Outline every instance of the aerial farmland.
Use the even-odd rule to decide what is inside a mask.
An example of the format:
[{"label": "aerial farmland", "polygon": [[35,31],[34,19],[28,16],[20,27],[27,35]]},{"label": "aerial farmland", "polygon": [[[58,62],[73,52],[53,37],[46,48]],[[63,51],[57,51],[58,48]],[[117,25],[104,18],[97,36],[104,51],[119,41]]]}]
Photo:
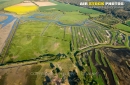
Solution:
[{"label": "aerial farmland", "polygon": [[130,30],[130,18],[126,19],[128,16],[123,17],[119,11],[119,10],[124,11],[123,9],[119,9],[117,12],[118,14],[114,15],[107,11],[103,11],[99,9],[88,8],[77,4],[86,0],[81,0],[73,2],[72,0],[25,0],[0,0],[0,85],[129,85],[130,77]]}]

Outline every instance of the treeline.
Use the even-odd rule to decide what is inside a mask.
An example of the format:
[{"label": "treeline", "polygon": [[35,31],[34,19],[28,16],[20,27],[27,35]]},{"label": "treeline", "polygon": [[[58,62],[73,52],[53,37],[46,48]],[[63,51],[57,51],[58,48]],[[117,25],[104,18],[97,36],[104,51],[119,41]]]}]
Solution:
[{"label": "treeline", "polygon": [[123,20],[125,20],[130,19],[130,2],[125,2],[125,4],[123,8],[95,8],[94,10],[100,11],[108,14],[112,14],[114,17],[119,18]]},{"label": "treeline", "polygon": [[[80,2],[85,2],[92,1],[90,0],[56,0],[54,1],[62,2],[70,4],[80,5]],[[107,0],[108,1],[106,2],[113,1],[122,1],[120,0]],[[106,1],[106,0],[91,0],[93,1]]]},{"label": "treeline", "polygon": [[[126,20],[130,18],[130,2],[125,2],[125,4],[123,8],[94,8],[94,10],[100,11],[108,14],[112,14],[114,16],[123,20]],[[54,1],[63,2],[67,4],[70,4],[78,6],[80,6],[80,2],[84,2],[89,1],[91,0],[56,0]],[[113,1],[123,1],[121,0],[107,0],[108,1],[106,2]],[[106,0],[92,0],[95,1],[106,1]],[[86,7],[88,6],[83,6]]]},{"label": "treeline", "polygon": [[24,1],[25,0],[9,0],[1,4],[0,5],[0,10],[2,10],[6,7],[11,6],[15,4],[17,4]]},{"label": "treeline", "polygon": [[80,2],[85,2],[87,0],[56,0],[54,1],[62,2],[68,4],[76,5],[80,5]]}]

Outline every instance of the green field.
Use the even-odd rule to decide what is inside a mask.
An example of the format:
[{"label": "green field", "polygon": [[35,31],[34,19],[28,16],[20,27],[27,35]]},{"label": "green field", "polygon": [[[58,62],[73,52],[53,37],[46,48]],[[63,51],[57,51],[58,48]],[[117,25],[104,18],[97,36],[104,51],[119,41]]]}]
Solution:
[{"label": "green field", "polygon": [[65,12],[63,16],[60,16],[62,17],[58,20],[61,22],[65,24],[80,24],[84,21],[89,18],[87,15],[82,15],[82,13],[76,12]]},{"label": "green field", "polygon": [[0,3],[0,10],[4,9],[6,7],[16,4],[20,3],[25,0],[1,0]]},{"label": "green field", "polygon": [[68,4],[60,3],[55,1],[51,1],[56,4],[58,5],[52,6],[44,6],[39,8],[39,9],[41,12],[48,11],[69,11],[67,12],[75,11],[79,11],[83,13],[101,13],[101,12],[94,10],[86,8],[81,7]]},{"label": "green field", "polygon": [[[68,4],[61,3],[57,2],[53,2],[57,4],[56,6],[52,6],[40,7],[40,11],[44,11],[44,13],[42,12],[39,13],[44,15],[37,15],[33,18],[46,20],[45,22],[35,21],[24,22],[24,19],[22,22],[18,27],[18,28],[11,43],[7,56],[4,62],[12,61],[17,62],[15,61],[20,61],[34,59],[39,58],[39,56],[47,54],[52,54],[56,55],[60,53],[62,54],[66,54],[70,52],[71,33],[71,25],[77,25],[84,24],[82,23],[90,17],[86,14],[90,14],[96,17],[103,13],[90,9],[80,7]],[[60,22],[61,24],[57,25],[55,24],[57,23],[56,21]],[[62,23],[63,24],[66,24],[66,27],[62,27]],[[31,15],[28,14],[26,18],[25,16],[25,19]],[[51,12],[54,11],[56,12]],[[36,13],[31,13],[34,14]],[[91,40],[90,41],[91,43]]]},{"label": "green field", "polygon": [[[64,35],[64,28],[56,25],[57,24],[52,23],[51,24],[49,27],[48,25],[51,23],[44,22],[32,21],[34,22],[27,22],[19,25],[18,30],[17,28],[16,34],[15,34],[10,46],[8,57],[6,58],[7,60],[11,58],[14,61],[27,60],[38,57],[41,55],[46,54],[55,54],[62,53],[67,54],[68,51],[69,53],[69,46],[70,36],[69,38],[70,33],[67,31],[66,30],[65,37],[63,37]],[[44,30],[44,29],[46,29],[45,33]],[[47,29],[47,25],[48,27]]]},{"label": "green field", "polygon": [[[12,33],[6,41],[5,46],[3,51],[0,55],[1,64],[0,71],[2,75],[0,75],[0,85],[8,84],[12,83],[12,79],[11,78],[16,76],[17,80],[16,82],[14,79],[13,84],[22,85],[55,85],[58,80],[61,85],[104,85],[111,84],[112,76],[109,80],[109,75],[115,75],[113,80],[117,82],[116,84],[118,85],[119,80],[120,76],[116,78],[116,63],[112,62],[106,58],[112,58],[116,60],[114,53],[118,52],[110,49],[113,48],[129,48],[130,42],[129,44],[130,21],[126,21],[126,25],[121,23],[122,20],[110,14],[106,14],[96,10],[68,4],[57,2],[58,0],[49,0],[49,1],[58,5],[51,6],[44,6],[39,8],[36,12],[32,12],[25,15],[21,15],[11,14],[17,18],[19,22],[16,27],[14,24],[14,28],[16,28],[16,32]],[[0,0],[0,10],[11,5],[17,4],[25,0]],[[45,0],[29,0],[32,1],[47,1]],[[39,74],[34,75],[30,74],[35,72]],[[21,71],[22,73],[27,75],[19,75]],[[2,11],[3,14],[8,12]],[[15,76],[14,72],[18,73]],[[25,77],[25,80],[21,79]],[[107,62],[109,65],[108,67]],[[12,39],[9,38],[12,37]],[[112,71],[112,73],[109,72]],[[10,14],[12,13],[7,13]]]},{"label": "green field", "polygon": [[6,2],[7,1],[0,1],[0,4],[2,4]]},{"label": "green field", "polygon": [[121,23],[117,24],[116,23],[115,27],[121,30],[128,32],[130,32],[130,27],[123,24],[119,24]]}]

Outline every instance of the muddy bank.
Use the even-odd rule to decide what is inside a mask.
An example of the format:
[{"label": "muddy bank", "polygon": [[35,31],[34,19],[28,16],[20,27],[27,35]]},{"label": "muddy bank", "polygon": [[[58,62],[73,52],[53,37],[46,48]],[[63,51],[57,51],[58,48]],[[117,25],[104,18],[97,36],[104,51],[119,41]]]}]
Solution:
[{"label": "muddy bank", "polygon": [[[106,66],[104,66],[104,64],[99,64],[101,65],[98,64],[95,58],[97,56],[95,55],[96,53],[94,48],[92,51],[91,59],[97,70],[102,77],[103,81],[104,81],[104,85],[116,85],[116,82],[115,82],[113,74],[111,68],[109,66],[107,61],[105,60],[107,59],[104,59],[106,64],[108,65]],[[106,75],[102,74],[105,72]],[[100,63],[102,62],[103,63],[102,59],[101,61],[100,59],[101,62]],[[100,54],[99,50],[98,53],[99,54]],[[101,58],[101,55],[97,55],[100,56]]]}]

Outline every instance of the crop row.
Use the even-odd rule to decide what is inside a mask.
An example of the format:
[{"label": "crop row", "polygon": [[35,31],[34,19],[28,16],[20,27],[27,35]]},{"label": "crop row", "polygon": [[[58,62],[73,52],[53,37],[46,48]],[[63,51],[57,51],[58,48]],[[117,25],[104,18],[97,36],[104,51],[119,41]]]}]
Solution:
[{"label": "crop row", "polygon": [[86,48],[90,46],[101,44],[106,44],[108,40],[107,38],[108,34],[107,34],[106,30],[102,29],[97,27],[97,28],[82,27],[73,27],[71,28],[72,38],[73,46],[77,48],[75,49],[81,49]]}]

